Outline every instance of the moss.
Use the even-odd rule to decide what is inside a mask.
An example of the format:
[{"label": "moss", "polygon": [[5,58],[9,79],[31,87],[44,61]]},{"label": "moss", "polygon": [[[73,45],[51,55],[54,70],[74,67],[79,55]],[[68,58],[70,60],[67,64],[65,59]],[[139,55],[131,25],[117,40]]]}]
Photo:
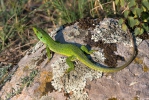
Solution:
[{"label": "moss", "polygon": [[136,57],[134,61],[135,63],[140,64],[142,65],[143,69],[144,72],[148,72],[149,70],[149,68],[144,64],[142,59],[138,57]]},{"label": "moss", "polygon": [[136,63],[139,64],[143,64],[143,60],[137,57],[134,59],[135,64]]},{"label": "moss", "polygon": [[107,100],[119,100],[116,98],[110,98]]},{"label": "moss", "polygon": [[143,70],[144,72],[148,72],[149,70],[149,69],[143,62]]},{"label": "moss", "polygon": [[40,73],[39,82],[41,83],[40,86],[34,91],[39,92],[40,90],[40,94],[41,92],[43,96],[44,95],[48,93],[50,91],[51,93],[54,89],[52,85],[51,86],[52,75],[53,77],[52,72],[44,71]]}]

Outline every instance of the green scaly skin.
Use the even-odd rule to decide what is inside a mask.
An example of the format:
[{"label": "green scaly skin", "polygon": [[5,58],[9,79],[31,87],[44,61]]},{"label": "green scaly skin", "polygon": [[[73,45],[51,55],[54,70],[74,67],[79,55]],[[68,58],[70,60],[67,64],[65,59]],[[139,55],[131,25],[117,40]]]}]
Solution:
[{"label": "green scaly skin", "polygon": [[84,51],[89,54],[93,52],[94,51],[87,51],[87,47],[86,49],[85,46],[82,46],[81,49],[74,45],[70,44],[63,44],[56,42],[43,30],[39,28],[35,27],[33,27],[34,32],[39,39],[41,41],[46,45],[49,50],[48,49],[48,53],[50,50],[56,53],[64,55],[68,57],[66,60],[66,61],[70,68],[68,68],[67,72],[69,72],[74,69],[74,66],[72,62],[73,61],[76,59],[77,59],[84,64],[90,68],[96,70],[96,71],[105,72],[116,72],[121,70],[128,66],[134,59],[136,56],[135,46],[132,34],[130,33],[132,38],[133,46],[133,54],[128,61],[129,62],[127,62],[123,65],[119,67],[113,68],[104,67],[98,66],[94,64],[88,59],[84,53]]}]

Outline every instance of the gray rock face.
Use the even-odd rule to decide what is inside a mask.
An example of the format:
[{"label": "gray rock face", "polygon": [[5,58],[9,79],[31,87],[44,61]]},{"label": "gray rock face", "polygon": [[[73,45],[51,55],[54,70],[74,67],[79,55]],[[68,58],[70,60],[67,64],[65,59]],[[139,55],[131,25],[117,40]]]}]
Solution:
[{"label": "gray rock face", "polygon": [[[95,71],[89,68],[77,60],[74,63],[76,69],[69,73],[65,73],[68,67],[66,63],[66,57],[58,54],[54,54],[52,59],[49,62],[46,56],[45,47],[43,43],[39,42],[23,57],[19,63],[19,67],[9,82],[4,85],[0,92],[0,96],[2,100],[8,99],[15,100],[63,100],[106,100],[110,99],[125,100],[148,100],[149,98],[149,54],[149,40],[145,40],[141,42],[139,39],[138,48],[138,54],[135,60],[126,68],[120,71],[115,73],[107,74],[100,72]],[[76,22],[75,24],[65,27],[60,27],[51,32],[50,31],[50,36],[57,41],[64,43],[70,43],[78,46],[87,44],[84,41],[91,31],[91,37],[94,42],[101,40],[107,43],[116,43],[117,47],[117,51],[115,53],[124,57],[126,61],[118,61],[118,66],[121,65],[127,61],[131,55],[131,45],[130,38],[127,33],[123,32],[115,19],[106,18],[93,28],[86,29],[86,30],[82,29],[78,26],[79,22]],[[94,63],[98,65],[103,64],[101,65],[108,66],[104,62],[105,58],[102,49],[98,47],[93,47],[89,49],[95,49],[95,52],[89,56],[87,55],[89,59],[94,60]]]},{"label": "gray rock face", "polygon": [[141,44],[141,45],[138,46],[138,50],[142,53],[143,53],[147,56],[149,56],[149,50],[148,46],[149,48],[149,44],[148,40],[144,40]]}]

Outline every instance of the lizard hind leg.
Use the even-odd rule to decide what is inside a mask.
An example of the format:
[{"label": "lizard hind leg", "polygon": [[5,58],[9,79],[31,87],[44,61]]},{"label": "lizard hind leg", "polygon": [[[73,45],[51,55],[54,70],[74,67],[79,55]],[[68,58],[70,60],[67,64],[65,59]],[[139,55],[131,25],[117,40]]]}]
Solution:
[{"label": "lizard hind leg", "polygon": [[91,50],[89,51],[86,46],[82,45],[81,48],[81,50],[88,54],[92,54],[95,50]]},{"label": "lizard hind leg", "polygon": [[75,56],[71,56],[66,59],[66,63],[67,63],[69,67],[66,71],[66,73],[68,73],[73,70],[74,70],[74,65],[72,61],[73,61],[77,58]]}]

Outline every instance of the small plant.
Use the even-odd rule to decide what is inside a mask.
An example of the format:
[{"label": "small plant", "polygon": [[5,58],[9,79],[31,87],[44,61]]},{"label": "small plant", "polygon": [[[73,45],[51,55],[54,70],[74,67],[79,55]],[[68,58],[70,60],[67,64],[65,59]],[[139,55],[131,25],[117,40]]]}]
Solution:
[{"label": "small plant", "polygon": [[135,35],[140,35],[144,33],[145,32],[149,32],[149,15],[148,17],[149,13],[149,0],[115,0],[115,4],[116,4],[118,9],[124,9],[122,10],[123,18],[121,18],[120,17],[119,22],[122,26],[123,30],[127,30],[127,25],[134,30]]},{"label": "small plant", "polygon": [[16,88],[18,89],[11,88],[13,89],[10,90],[13,90],[9,93],[7,93],[6,100],[8,100],[15,96],[16,95],[20,94],[25,86],[28,87],[29,87],[32,82],[33,82],[35,77],[38,73],[38,70],[32,70],[30,73],[30,75],[25,77],[21,79],[21,84],[16,84],[20,86]]},{"label": "small plant", "polygon": [[8,65],[1,68],[0,69],[0,88],[3,86],[6,81],[10,78],[8,74],[8,70],[11,66],[11,64]]},{"label": "small plant", "polygon": [[23,86],[26,85],[27,87],[33,82],[34,78],[38,73],[38,70],[33,70],[30,74],[30,75],[25,77],[20,80],[22,80],[21,84],[22,82]]},{"label": "small plant", "polygon": [[24,28],[25,26],[24,22],[28,19],[23,18],[24,5],[26,2],[27,4],[27,0],[18,0],[13,2],[9,1],[1,0],[0,5],[1,6],[0,9],[0,52],[10,45],[13,39],[15,39],[16,35],[20,36],[21,39],[23,39],[22,33],[24,32]]},{"label": "small plant", "polygon": [[78,19],[86,17],[88,15],[90,15],[90,11],[93,7],[94,1],[97,1],[95,0],[52,0],[52,4],[54,8],[55,8],[57,12],[57,16],[62,22],[62,24],[69,23],[76,21]]}]

